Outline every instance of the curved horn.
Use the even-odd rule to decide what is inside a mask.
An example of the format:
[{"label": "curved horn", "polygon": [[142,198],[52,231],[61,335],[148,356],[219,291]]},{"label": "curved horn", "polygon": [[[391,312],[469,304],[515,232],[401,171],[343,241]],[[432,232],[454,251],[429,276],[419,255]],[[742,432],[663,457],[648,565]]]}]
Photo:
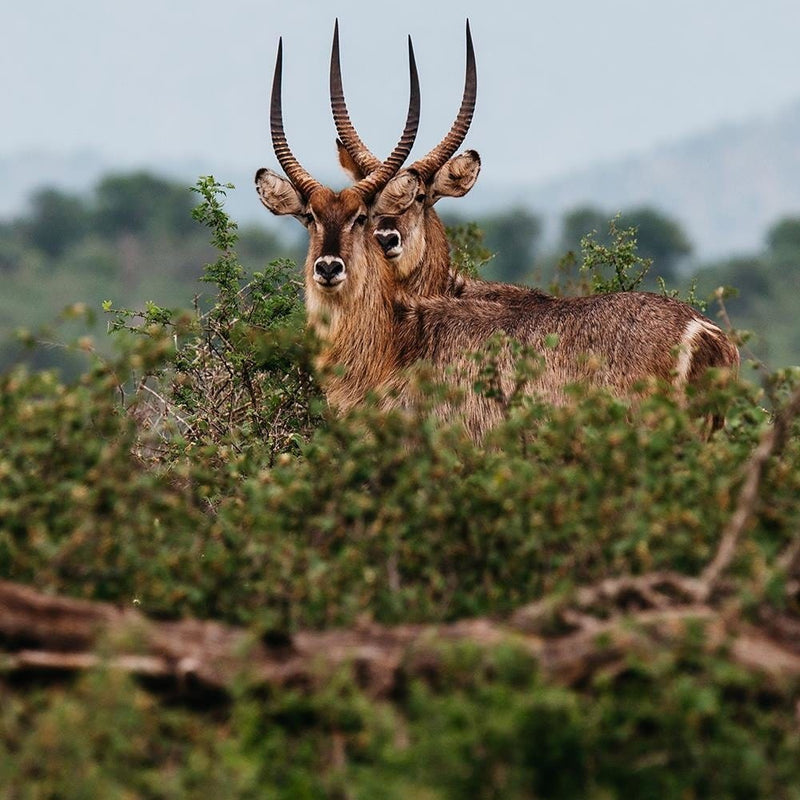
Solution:
[{"label": "curved horn", "polygon": [[387,159],[375,170],[356,183],[353,187],[365,200],[369,199],[385,186],[388,182],[398,171],[410,152],[415,139],[419,123],[420,101],[419,80],[414,55],[412,41],[408,36],[410,82],[410,94],[409,107],[404,131],[397,145]]},{"label": "curved horn", "polygon": [[467,133],[474,114],[477,90],[477,81],[475,57],[469,22],[467,18],[466,25],[466,69],[464,89],[460,108],[457,116],[450,130],[443,140],[423,158],[415,162],[410,168],[418,173],[423,181],[427,181],[455,152],[465,139]]},{"label": "curved horn", "polygon": [[330,67],[330,99],[333,116],[340,142],[362,172],[367,174],[376,170],[380,167],[382,162],[370,152],[358,135],[350,119],[345,102],[342,84],[341,69],[339,51],[339,31],[337,18],[335,24]]},{"label": "curved horn", "polygon": [[282,39],[280,37],[272,88],[270,117],[271,135],[275,154],[283,170],[299,192],[307,199],[313,191],[322,186],[300,165],[298,160],[293,156],[286,140],[282,119],[281,87],[282,81]]}]

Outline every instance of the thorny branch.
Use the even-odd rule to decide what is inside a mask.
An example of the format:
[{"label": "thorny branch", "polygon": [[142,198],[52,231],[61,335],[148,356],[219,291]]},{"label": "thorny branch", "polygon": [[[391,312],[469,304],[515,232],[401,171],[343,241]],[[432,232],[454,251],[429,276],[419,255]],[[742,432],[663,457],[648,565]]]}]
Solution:
[{"label": "thorny branch", "polygon": [[[723,575],[734,559],[737,547],[755,512],[761,484],[770,458],[779,454],[787,442],[793,421],[800,413],[800,385],[776,415],[774,423],[766,429],[746,464],[734,511],[722,532],[716,553],[699,577],[695,578],[671,572],[656,572],[643,575],[608,578],[592,586],[577,589],[572,597],[559,599],[547,598],[519,609],[512,618],[513,622],[529,631],[559,621],[569,628],[587,631],[597,628],[598,620],[643,610],[660,610],[677,607],[682,603],[706,604],[721,584]],[[788,573],[800,565],[800,536],[787,547],[777,561],[778,568]]]},{"label": "thorny branch", "polygon": [[735,510],[724,529],[716,555],[702,573],[700,580],[704,587],[705,597],[713,590],[723,571],[730,565],[740,538],[752,518],[757,503],[759,490],[769,459],[774,455],[778,455],[785,445],[788,438],[792,423],[800,412],[800,385],[791,395],[789,400],[777,414],[771,427],[767,428],[753,453],[747,463]]}]

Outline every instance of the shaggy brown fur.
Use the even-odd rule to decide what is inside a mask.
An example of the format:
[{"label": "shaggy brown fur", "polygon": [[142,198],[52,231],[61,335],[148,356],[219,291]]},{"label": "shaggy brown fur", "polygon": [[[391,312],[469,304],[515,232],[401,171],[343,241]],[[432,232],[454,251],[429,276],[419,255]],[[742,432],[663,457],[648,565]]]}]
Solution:
[{"label": "shaggy brown fur", "polygon": [[[576,298],[556,298],[537,291],[514,290],[510,296],[501,289],[490,289],[486,295],[476,292],[457,298],[445,296],[411,299],[396,305],[396,328],[399,338],[398,360],[402,367],[422,358],[432,363],[440,379],[458,382],[466,392],[464,419],[471,434],[478,438],[505,413],[505,400],[515,389],[515,363],[509,347],[505,346],[499,356],[500,398],[486,399],[469,390],[478,376],[479,364],[463,354],[482,350],[491,337],[501,333],[533,349],[543,357],[541,372],[526,385],[526,392],[559,406],[567,402],[566,386],[580,382],[604,388],[619,396],[633,396],[646,389],[652,378],[682,389],[686,382],[698,380],[708,366],[736,367],[739,353],[721,332],[684,303],[658,295],[646,293],[622,293]],[[459,367],[453,375],[447,371],[452,365]]]},{"label": "shaggy brown fur", "polygon": [[[322,186],[306,201],[298,195],[287,200],[287,180],[265,169],[257,175],[257,188],[265,205],[276,213],[290,213],[307,221],[310,246],[304,268],[309,323],[324,343],[319,361],[325,391],[331,405],[343,412],[360,404],[369,392],[377,392],[385,406],[409,405],[416,402],[407,369],[420,359],[430,363],[439,379],[462,388],[465,400],[460,412],[471,435],[478,439],[504,414],[504,403],[476,394],[472,389],[480,367],[468,354],[483,351],[491,337],[502,333],[536,350],[543,358],[543,371],[525,387],[527,391],[555,404],[566,403],[565,386],[583,381],[621,395],[636,394],[639,384],[653,378],[682,387],[688,382],[697,382],[709,366],[735,368],[739,352],[716,326],[685,303],[651,293],[621,293],[575,298],[555,298],[537,290],[456,278],[450,270],[445,235],[437,216],[428,216],[430,241],[419,264],[404,278],[389,261],[364,220],[372,205],[348,188],[337,194]],[[346,279],[332,287],[320,283],[313,267],[321,256],[342,258]],[[515,383],[515,367],[509,347],[505,347],[498,358],[501,396],[512,393]],[[438,282],[426,285],[422,279],[435,275]],[[449,417],[454,410],[444,406],[439,413]],[[548,347],[548,336],[557,340]]]},{"label": "shaggy brown fur", "polygon": [[[631,395],[639,384],[653,378],[672,383],[678,389],[700,381],[710,366],[737,371],[739,352],[720,329],[685,303],[650,293],[625,293],[579,298],[555,298],[535,289],[463,278],[452,271],[448,239],[433,205],[442,197],[460,197],[472,189],[480,170],[480,158],[473,149],[451,158],[466,136],[474,109],[477,81],[471,36],[467,25],[467,54],[464,93],[458,115],[446,137],[424,157],[394,175],[369,207],[370,228],[393,271],[380,270],[376,285],[381,305],[393,301],[395,314],[391,328],[372,331],[380,341],[389,331],[396,369],[401,370],[420,358],[431,362],[441,377],[467,388],[465,416],[470,431],[478,437],[494,420],[503,404],[486,402],[470,390],[478,366],[464,353],[483,350],[492,336],[502,332],[539,352],[545,361],[543,371],[527,388],[552,403],[566,402],[565,385],[583,380],[623,395]],[[341,82],[337,25],[331,58],[331,105],[337,129],[340,163],[357,182],[378,170],[380,162],[366,147],[349,120]],[[502,353],[502,391],[511,390],[515,370],[508,352]],[[381,345],[378,352],[389,353],[390,345]],[[547,347],[550,336],[557,340],[555,347]]]},{"label": "shaggy brown fur", "polygon": [[[445,181],[437,172],[426,183],[410,187],[406,170],[399,172],[384,192],[402,181],[406,196],[395,190],[389,200],[380,195],[371,211],[374,229],[396,230],[401,244],[391,262],[402,298],[400,305],[428,323],[417,327],[426,345],[417,349],[439,355],[445,348],[425,332],[431,327],[447,342],[448,357],[460,364],[458,347],[481,350],[481,336],[465,335],[464,322],[473,333],[482,327],[488,336],[501,331],[542,353],[546,369],[531,390],[553,403],[565,402],[564,386],[581,379],[620,394],[630,394],[634,385],[650,377],[670,382],[677,388],[699,383],[709,368],[723,368],[735,373],[739,365],[739,352],[722,330],[687,304],[652,293],[632,292],[573,298],[556,298],[534,288],[467,278],[454,272],[451,265],[449,246],[444,227],[432,204],[445,193],[445,185],[456,195],[464,194],[474,183],[479,165],[477,154],[469,151],[448,161]],[[456,299],[466,304],[459,309],[447,303],[433,303],[434,298]],[[552,333],[558,337],[557,348],[547,349],[544,341]],[[718,427],[723,420],[714,418],[712,427]],[[458,189],[458,177],[466,181]]]},{"label": "shaggy brown fur", "polygon": [[[542,354],[545,368],[525,389],[554,404],[566,402],[565,385],[585,381],[623,395],[637,391],[637,383],[651,376],[667,381],[690,380],[702,363],[694,357],[695,350],[713,342],[715,354],[703,357],[710,363],[734,359],[736,352],[724,339],[716,340],[716,328],[687,305],[658,295],[633,293],[562,299],[531,290],[489,284],[485,296],[461,290],[459,295],[411,296],[366,225],[358,222],[368,211],[368,204],[349,189],[336,194],[323,186],[308,199],[286,203],[286,187],[274,172],[260,171],[256,182],[263,201],[274,212],[309,216],[309,249],[305,265],[306,298],[309,322],[324,344],[318,364],[323,374],[323,387],[332,406],[344,412],[362,403],[369,392],[376,392],[385,406],[410,406],[416,399],[407,369],[422,359],[431,364],[437,377],[464,390],[464,405],[459,411],[472,437],[479,438],[504,415],[505,404],[471,391],[480,366],[466,354],[482,350],[493,335],[504,333]],[[340,257],[346,266],[346,279],[332,287],[319,281],[313,267],[321,256]],[[509,346],[498,356],[501,395],[510,395],[515,385],[515,367]],[[439,413],[449,417],[454,410],[446,406]],[[547,337],[555,333],[556,343],[548,347]],[[684,346],[690,357],[681,358],[680,346]]]}]

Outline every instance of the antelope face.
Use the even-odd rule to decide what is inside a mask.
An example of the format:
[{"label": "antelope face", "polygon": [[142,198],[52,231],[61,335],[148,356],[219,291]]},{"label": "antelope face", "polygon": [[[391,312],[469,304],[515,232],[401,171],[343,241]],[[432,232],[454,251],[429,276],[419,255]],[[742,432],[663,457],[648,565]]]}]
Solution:
[{"label": "antelope face", "polygon": [[309,246],[305,264],[305,281],[308,289],[329,297],[345,291],[347,283],[358,284],[364,277],[355,265],[361,261],[365,248],[366,226],[369,210],[365,201],[359,193],[348,188],[337,194],[325,186],[317,186],[306,200],[289,180],[268,169],[260,169],[256,176],[256,188],[262,203],[273,213],[294,216],[306,227],[309,235]]},{"label": "antelope face", "polygon": [[[468,151],[456,157],[452,157],[466,137],[474,112],[477,89],[475,56],[468,20],[466,27],[466,64],[464,89],[458,114],[448,133],[429,153],[395,176],[381,191],[370,216],[370,226],[387,259],[391,260],[399,278],[407,278],[422,263],[426,252],[429,225],[436,228],[436,259],[447,260],[447,247],[441,222],[431,208],[443,196],[461,197],[475,184],[480,168],[480,159],[475,151]],[[346,106],[342,82],[337,24],[335,30],[331,57],[330,90],[331,107],[338,136],[337,143],[340,163],[356,182],[380,166],[380,160],[366,147],[353,126]]]},{"label": "antelope face", "polygon": [[435,213],[432,209],[436,202],[443,197],[462,197],[475,185],[480,169],[480,159],[477,152],[470,150],[449,160],[425,182],[413,169],[405,170],[394,177],[378,196],[371,213],[370,224],[374,236],[387,258],[392,261],[399,276],[404,279],[421,262],[427,244],[426,237],[427,215]]},{"label": "antelope face", "polygon": [[395,176],[378,196],[371,210],[369,226],[373,236],[388,260],[392,261],[400,276],[405,277],[402,267],[410,258],[403,258],[404,254],[417,251],[422,252],[425,246],[424,223],[426,193],[424,184],[416,173],[406,170]]},{"label": "antelope face", "polygon": [[312,281],[322,292],[333,293],[341,291],[353,271],[354,257],[362,251],[368,212],[365,202],[357,193],[345,190],[337,195],[329,189],[324,189],[312,194],[305,211],[304,219],[309,235],[309,249],[306,261],[307,281]]},{"label": "antelope face", "polygon": [[[279,40],[270,104],[270,127],[273,149],[286,177],[264,168],[258,171],[255,178],[256,188],[262,203],[275,214],[296,216],[309,231],[309,247],[305,267],[306,288],[312,305],[325,306],[328,299],[357,296],[365,290],[368,265],[382,256],[373,239],[366,234],[369,206],[398,172],[413,146],[419,122],[420,97],[418,76],[410,36],[408,42],[410,95],[405,127],[398,143],[384,162],[379,162],[353,186],[337,193],[321,184],[302,166],[289,147],[283,125],[282,102],[282,40]],[[334,48],[338,47],[338,22],[335,29]],[[362,264],[362,269],[352,269],[357,264]]]}]

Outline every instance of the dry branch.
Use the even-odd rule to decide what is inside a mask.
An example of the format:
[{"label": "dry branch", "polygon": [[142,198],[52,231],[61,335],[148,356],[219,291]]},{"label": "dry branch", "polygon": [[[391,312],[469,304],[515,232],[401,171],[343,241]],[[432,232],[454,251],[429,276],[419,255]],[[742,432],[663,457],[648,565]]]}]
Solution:
[{"label": "dry branch", "polygon": [[620,666],[631,653],[651,651],[654,643],[680,640],[689,624],[703,623],[706,631],[706,645],[711,651],[725,645],[736,662],[775,676],[800,676],[800,654],[780,638],[734,625],[718,611],[706,605],[688,604],[673,608],[653,609],[607,620],[566,635],[545,637],[528,632],[520,614],[505,624],[480,618],[446,625],[402,625],[391,627],[369,624],[349,630],[304,631],[273,647],[256,639],[248,632],[214,622],[188,620],[168,622],[149,620],[136,610],[123,610],[111,604],[49,596],[18,584],[0,581],[0,666],[5,672],[86,670],[103,664],[141,676],[167,679],[177,687],[228,691],[242,676],[255,685],[315,685],[346,664],[363,689],[376,696],[389,696],[406,675],[434,675],[441,667],[443,646],[464,642],[490,650],[502,643],[510,643],[530,653],[546,676],[570,685],[583,680],[600,668]]},{"label": "dry branch", "polygon": [[711,592],[722,573],[730,564],[733,559],[737,545],[752,517],[757,502],[760,485],[768,462],[771,457],[780,453],[788,438],[792,422],[800,413],[800,385],[794,391],[787,402],[776,415],[773,425],[766,430],[746,465],[743,482],[739,494],[736,507],[723,532],[716,555],[703,572],[700,579],[705,586],[706,596]]}]

